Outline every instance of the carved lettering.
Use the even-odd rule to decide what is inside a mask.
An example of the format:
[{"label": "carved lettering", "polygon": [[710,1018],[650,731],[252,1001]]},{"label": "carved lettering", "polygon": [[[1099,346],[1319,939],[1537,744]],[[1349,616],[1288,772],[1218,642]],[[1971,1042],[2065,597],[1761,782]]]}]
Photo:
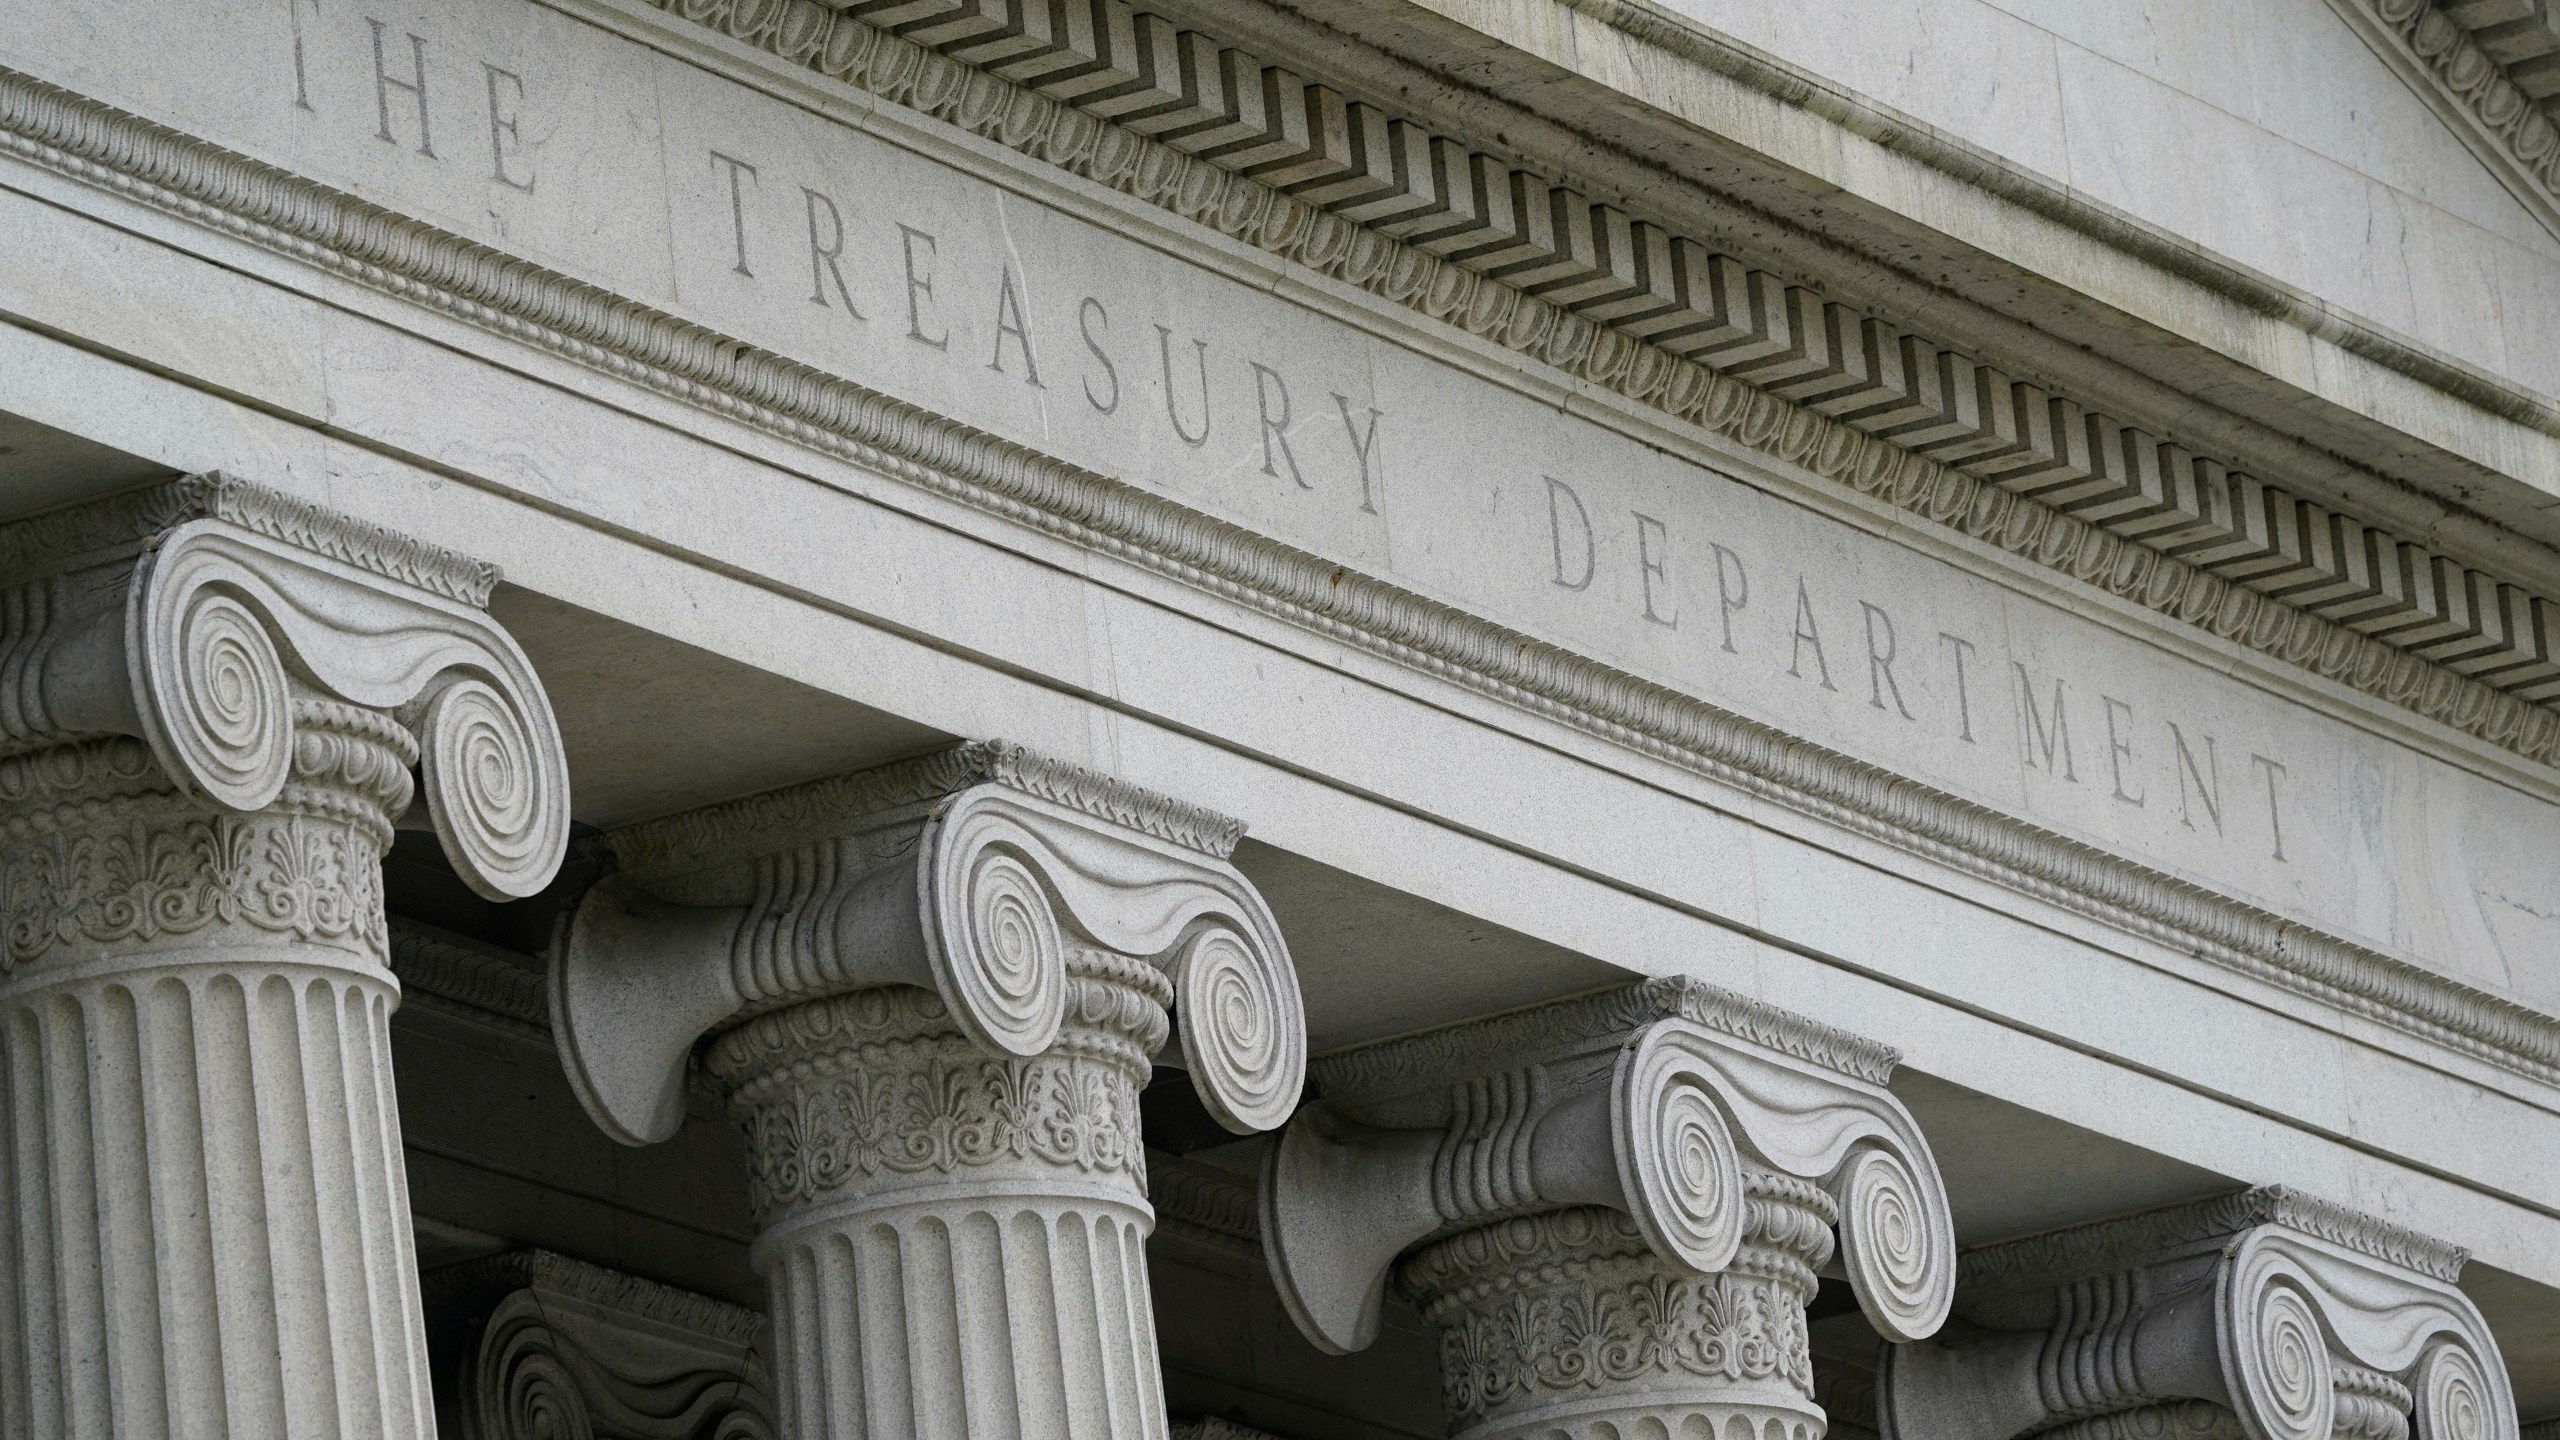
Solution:
[{"label": "carved lettering", "polygon": [[709,152],[711,164],[715,167],[726,166],[732,213],[735,260],[732,269],[734,273],[753,279],[753,273],[749,265],[744,214],[742,177],[760,183],[757,166],[714,150]]},{"label": "carved lettering", "polygon": [[1826,690],[1837,690],[1831,678],[1805,580],[1800,576],[1793,643],[1788,675],[1803,679],[1800,667],[1805,649],[1810,646],[1818,668],[1819,684]]},{"label": "carved lettering", "polygon": [[[1550,476],[1545,477],[1554,561],[1553,584],[1574,591],[1586,590],[1592,581],[1596,560],[1596,547],[1588,515],[1577,493],[1563,482]],[[1567,579],[1566,544],[1563,536],[1562,511],[1559,499],[1571,506],[1575,517],[1581,555],[1578,576]]]},{"label": "carved lettering", "polygon": [[1193,341],[1197,368],[1200,405],[1199,429],[1196,435],[1186,428],[1182,420],[1176,397],[1170,346],[1172,332],[1161,324],[1156,324],[1168,418],[1177,437],[1193,449],[1205,446],[1211,432],[1211,417],[1206,359],[1207,341],[1196,337]]},{"label": "carved lettering", "polygon": [[1898,643],[1890,615],[1874,604],[1862,600],[1870,671],[1871,705],[1878,710],[1885,709],[1884,694],[1889,691],[1893,697],[1893,708],[1906,720],[1916,719],[1905,703],[1891,668],[1898,650]]},{"label": "carved lettering", "polygon": [[1965,744],[1977,743],[1971,727],[1967,667],[1967,659],[1974,648],[1972,643],[1950,633],[1941,631],[1939,635],[1943,649],[1951,651],[1955,675],[1955,690],[1959,703],[1960,738]]},{"label": "carved lettering", "polygon": [[[487,91],[492,162],[491,178],[501,184],[528,194],[534,193],[535,183],[531,174],[520,180],[509,173],[509,157],[521,154],[520,114],[525,95],[524,83],[519,75],[483,60]],[[502,96],[501,81],[512,90],[511,96]],[[421,104],[423,133],[423,94]]]},{"label": "carved lettering", "polygon": [[[2142,808],[2145,803],[2143,792],[2138,790],[2129,793],[2126,788],[2126,765],[2136,757],[2129,731],[2133,718],[2131,707],[2115,697],[2102,695],[2102,707],[2106,721],[2114,799]],[[2118,722],[2119,711],[2128,730],[2120,730]]]},{"label": "carved lettering", "polygon": [[1747,606],[1749,589],[1746,569],[1739,555],[1719,542],[1710,545],[1716,559],[1721,628],[1722,632],[1721,647],[1726,653],[1737,653],[1733,635],[1733,616]]},{"label": "carved lettering", "polygon": [[403,81],[391,78],[384,53],[385,26],[382,21],[367,18],[371,31],[378,114],[377,138],[386,143],[399,144],[392,123],[391,91],[398,90],[408,95],[415,105],[419,131],[418,153],[429,158],[436,158],[432,148],[423,39],[415,34],[403,32],[410,43],[413,80]]},{"label": "carved lettering", "polygon": [[2058,745],[2062,778],[2078,783],[2068,728],[2064,681],[2057,675],[2054,682],[2049,726],[2043,713],[2037,709],[2030,675],[2022,663],[2012,662],[2019,690],[2021,762],[2029,769],[2037,768],[2037,754],[2041,750],[2043,770],[2054,773]]},{"label": "carved lettering", "polygon": [[1353,419],[1349,397],[1335,391],[1332,396],[1341,415],[1358,463],[1362,496],[1360,508],[1365,513],[1376,515],[1375,488],[1383,479],[1377,473],[1376,447],[1377,427],[1383,413],[1374,407],[1366,408],[1367,422],[1365,430]]},{"label": "carved lettering", "polygon": [[2179,764],[2180,820],[2187,829],[2194,830],[2190,793],[2202,803],[2218,837],[2223,833],[2218,755],[2215,739],[2210,733],[2204,735],[2207,759],[2201,768],[2180,727],[2172,721],[2167,723]]},{"label": "carved lettering", "polygon": [[1676,609],[1668,616],[1657,612],[1657,581],[1668,585],[1668,532],[1659,520],[1639,512],[1634,514],[1637,532],[1639,565],[1644,617],[1649,621],[1670,628],[1678,628]]},{"label": "carved lettering", "polygon": [[[900,222],[906,281],[907,305],[910,320],[909,339],[937,350],[947,350],[950,341],[947,327],[934,336],[925,333],[924,325],[934,301],[934,280],[929,268],[939,252],[936,237]],[[923,246],[922,269],[919,265],[918,241]]]},{"label": "carved lettering", "polygon": [[306,3],[316,17],[318,13],[318,0],[286,0],[291,29],[291,42],[296,107],[316,114],[315,107],[310,103],[306,62],[306,44],[302,13]]},{"label": "carved lettering", "polygon": [[1106,331],[1109,323],[1106,309],[1099,299],[1087,295],[1081,302],[1079,308],[1079,329],[1087,349],[1102,368],[1102,376],[1109,384],[1109,397],[1107,401],[1094,392],[1091,376],[1083,380],[1084,392],[1089,403],[1099,412],[1107,415],[1117,412],[1121,393],[1116,366],[1104,350],[1094,329],[1097,320]]},{"label": "carved lettering", "polygon": [[[1291,404],[1285,383],[1275,370],[1257,361],[1248,363],[1255,375],[1262,454],[1262,473],[1275,477],[1280,473],[1275,466],[1275,441],[1278,459],[1287,461],[1290,479],[1303,491],[1315,488],[1304,477],[1289,445],[1286,431],[1291,419]],[[1275,415],[1273,405],[1276,395],[1278,409]]]},{"label": "carved lettering", "polygon": [[[823,192],[803,186],[807,217],[812,279],[810,302],[822,308],[830,308],[826,287],[830,280],[845,311],[857,322],[868,319],[855,303],[839,267],[845,242],[843,222],[835,202]],[[821,233],[822,216],[826,227],[823,239]],[[742,248],[740,263],[744,263]]]},{"label": "carved lettering", "polygon": [[994,323],[995,333],[989,369],[1005,374],[1003,348],[1008,335],[1015,341],[1025,368],[1027,383],[1036,388],[1046,388],[1040,380],[1029,324],[1016,287],[1012,270],[1008,267],[1002,271]]},{"label": "carved lettering", "polygon": [[2279,781],[2286,773],[2286,767],[2269,757],[2252,753],[2252,763],[2264,777],[2266,786],[2272,858],[2281,863],[2288,863],[2284,849],[2279,794]]}]

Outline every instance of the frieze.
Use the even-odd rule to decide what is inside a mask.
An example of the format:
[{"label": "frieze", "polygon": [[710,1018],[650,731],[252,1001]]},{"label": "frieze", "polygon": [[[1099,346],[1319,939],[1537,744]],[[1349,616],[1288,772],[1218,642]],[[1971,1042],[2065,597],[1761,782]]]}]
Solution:
[{"label": "frieze", "polygon": [[[2536,702],[2560,692],[2560,606],[2453,566],[2414,546],[2408,581],[2362,580],[2320,560],[2309,535],[2339,523],[2370,529],[2103,415],[1554,187],[1556,222],[1478,214],[1460,204],[1477,169],[1499,171],[1479,192],[1549,194],[1551,182],[1477,154],[1412,161],[1375,144],[1329,155],[1313,137],[1293,156],[1277,116],[1249,140],[1221,138],[1255,120],[1219,109],[1254,83],[1217,95],[1178,89],[1173,64],[1147,78],[1168,95],[1152,121],[1120,125],[808,0],[649,1],[794,62],[1088,177],[1546,362],[2161,612],[2546,759],[2560,739],[2560,716]],[[1205,46],[1219,59],[1194,76],[1240,65],[1316,114],[1366,112],[1380,136],[1386,117],[1285,71],[1149,16],[1172,46]],[[2503,672],[2532,699],[2518,701],[2466,676]],[[2275,597],[2289,592],[2358,622],[2357,630]],[[2430,655],[2514,657],[2442,672]],[[1439,141],[1411,125],[1401,143],[1428,154]],[[1130,112],[1128,96],[1111,88],[1103,114]],[[2359,631],[2406,631],[2407,651]],[[1364,204],[1397,218],[1363,224]],[[1312,123],[1310,136],[1358,134]],[[2373,531],[2391,555],[2406,543]]]},{"label": "frieze", "polygon": [[[2560,1073],[2560,1041],[2547,1019],[2385,956],[1850,759],[1156,497],[1040,457],[684,322],[14,73],[0,77],[0,124],[12,152],[616,372],[1025,522],[1124,555],[1759,793],[2337,1004],[2537,1074]],[[2532,757],[2546,755],[2554,730],[2484,687],[2104,534],[2069,516],[2041,517],[2010,493],[1658,352],[1322,212],[1212,180],[1190,160],[1047,101],[921,52],[898,60],[896,95],[990,135],[1029,137],[1034,152],[1239,232],[1249,230],[1317,268],[1521,344],[1588,377],[1678,399],[1677,411],[1786,458],[2063,562],[2090,581],[2423,709]]]}]

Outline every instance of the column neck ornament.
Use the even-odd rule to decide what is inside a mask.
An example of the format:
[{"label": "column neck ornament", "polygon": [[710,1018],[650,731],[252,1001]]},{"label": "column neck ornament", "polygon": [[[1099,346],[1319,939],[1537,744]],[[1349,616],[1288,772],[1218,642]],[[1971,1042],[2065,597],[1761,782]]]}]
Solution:
[{"label": "column neck ornament", "polygon": [[1303,1110],[1271,1152],[1262,1178],[1261,1233],[1284,1304],[1314,1344],[1339,1354],[1375,1340],[1387,1285],[1397,1283],[1440,1331],[1447,1401],[1455,1432],[1471,1440],[1518,1435],[1597,1435],[1656,1422],[1677,1434],[1695,1416],[1811,1440],[1820,1435],[1804,1309],[1835,1254],[1877,1330],[1898,1340],[1934,1333],[1952,1302],[1956,1258],[1947,1202],[1926,1140],[1885,1086],[1896,1057],[1886,1048],[1694,981],[1655,981],[1330,1057],[1316,1067],[1323,1100]]},{"label": "column neck ornament", "polygon": [[2514,1400],[2492,1334],[2456,1283],[2467,1257],[2460,1249],[2282,1187],[2264,1187],[2161,1211],[2041,1235],[1968,1253],[1961,1268],[1959,1319],[1936,1342],[1891,1349],[1880,1378],[1879,1415],[1884,1440],[1990,1440],[2044,1433],[2096,1440],[2163,1433],[2249,1440],[2408,1440],[2413,1417],[2418,1440],[2511,1440],[2518,1433]]},{"label": "column neck ornament", "polygon": [[0,526],[0,1235],[0,1429],[5,1435],[431,1438],[433,1427],[387,1024],[398,990],[390,967],[379,862],[420,793],[456,870],[492,899],[533,893],[549,881],[565,850],[569,795],[557,727],[529,663],[481,609],[496,578],[490,568],[223,476],[196,476]]},{"label": "column neck ornament", "polygon": [[[781,1425],[808,1438],[994,1433],[1163,1437],[1166,1428],[1143,1258],[1149,1212],[1137,1097],[1170,1037],[1210,1113],[1240,1135],[1278,1126],[1296,1105],[1307,1062],[1302,1003],[1284,943],[1266,906],[1228,859],[1242,828],[1228,819],[1002,743],[983,742],[622,830],[608,838],[621,868],[579,903],[552,966],[551,1015],[566,1069],[592,1117],[626,1144],[664,1140],[679,1127],[694,1053],[746,1132],[758,1265],[772,1287]],[[1017,1347],[1027,1325],[1052,1339]]]}]

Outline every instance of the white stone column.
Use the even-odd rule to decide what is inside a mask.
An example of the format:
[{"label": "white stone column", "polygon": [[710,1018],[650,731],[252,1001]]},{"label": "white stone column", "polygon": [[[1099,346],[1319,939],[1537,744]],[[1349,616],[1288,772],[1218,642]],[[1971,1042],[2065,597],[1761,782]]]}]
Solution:
[{"label": "white stone column", "polygon": [[2082,1440],[2167,1436],[2217,1440],[2408,1440],[2413,1418],[2419,1440],[2511,1440],[2519,1433],[2513,1395],[2492,1334],[2456,1282],[2468,1257],[2458,1248],[2281,1187],[2263,1187],[2184,1206],[2053,1232],[1966,1254],[1954,1322],[1936,1341],[1890,1349],[1879,1381],[1879,1425],[1885,1440],[1961,1440],[2049,1431]]},{"label": "white stone column", "polygon": [[385,1022],[399,994],[388,969],[379,862],[423,768],[436,823],[463,876],[494,899],[529,894],[549,880],[567,838],[566,776],[547,702],[521,656],[481,611],[494,571],[221,477],[199,477],[0,529],[0,1046],[0,1435],[132,1440],[148,1437],[431,1437],[416,1268]]},{"label": "white stone column", "polygon": [[1313,1343],[1339,1354],[1374,1340],[1387,1286],[1395,1283],[1439,1332],[1451,1432],[1463,1440],[1606,1440],[1639,1435],[1821,1440],[1826,1420],[1815,1400],[1804,1309],[1836,1252],[1872,1324],[1892,1339],[1929,1335],[1945,1317],[1956,1268],[1948,1207],[1925,1139],[1884,1085],[1896,1060],[1891,1050],[1702,984],[1662,980],[1333,1056],[1316,1068],[1324,1100],[1303,1110],[1271,1153],[1262,1180],[1262,1239],[1284,1302]]},{"label": "white stone column", "polygon": [[1159,1440],[1167,1433],[1143,1247],[1150,1228],[1137,1101],[1155,1055],[1178,1025],[1184,1062],[1210,1111],[1241,1134],[1280,1124],[1298,1099],[1305,1063],[1303,1012],[1285,948],[1265,906],[1225,859],[1241,832],[1236,823],[998,743],[977,745],[625,830],[611,837],[623,871],[582,902],[554,971],[554,1024],[573,1083],[607,1132],[637,1144],[667,1137],[681,1123],[688,1058],[708,1033],[701,1066],[747,1131],[757,1266],[769,1283],[778,1409],[784,1433],[806,1440],[963,1440],[984,1435]]}]

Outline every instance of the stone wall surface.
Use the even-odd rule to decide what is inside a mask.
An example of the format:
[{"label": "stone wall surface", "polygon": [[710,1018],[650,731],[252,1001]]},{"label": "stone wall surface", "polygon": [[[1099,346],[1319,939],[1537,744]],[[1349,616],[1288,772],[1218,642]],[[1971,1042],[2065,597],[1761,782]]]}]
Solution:
[{"label": "stone wall surface", "polygon": [[[2560,821],[2541,771],[2425,753],[2194,650],[2174,648],[1942,549],[1921,552],[1870,533],[1872,522],[1807,505],[1740,455],[1709,451],[1584,388],[1338,308],[1263,255],[1226,252],[1215,269],[1144,227],[1083,219],[1027,180],[969,173],[843,102],[791,105],[552,10],[488,0],[444,0],[391,27],[367,17],[208,7],[132,21],[152,46],[97,44],[113,11],[43,11],[12,32],[4,60],[922,406],[1485,615],[1781,730],[2492,990],[2560,1002],[2560,975],[2532,962],[2560,947],[2560,920],[2531,858]],[[172,65],[183,52],[237,55],[231,65]]]},{"label": "stone wall surface", "polygon": [[2560,312],[2560,244],[2323,0],[2228,5],[2199,0],[2129,6],[2072,4],[2069,0],[1830,0],[1803,6],[1763,6],[1744,0],[1676,0],[1677,12],[1900,110],[2089,197],[2545,396],[2560,392],[2560,354],[2542,328],[2513,320]]}]

